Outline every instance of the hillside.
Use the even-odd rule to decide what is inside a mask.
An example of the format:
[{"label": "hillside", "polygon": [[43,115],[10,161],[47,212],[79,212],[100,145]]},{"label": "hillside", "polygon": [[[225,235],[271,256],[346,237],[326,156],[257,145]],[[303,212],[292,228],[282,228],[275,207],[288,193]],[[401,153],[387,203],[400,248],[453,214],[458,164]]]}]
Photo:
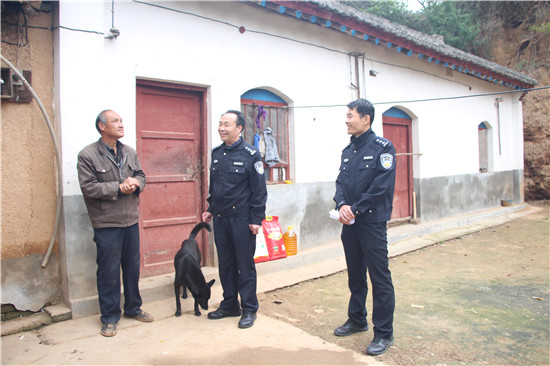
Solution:
[{"label": "hillside", "polygon": [[[444,37],[445,43],[521,72],[537,80],[537,87],[550,87],[550,1],[445,1],[417,0],[423,5],[420,11],[411,12],[402,0],[380,1],[356,1],[350,0],[346,2],[357,8],[391,20],[427,34],[437,34]],[[522,98],[524,119],[524,154],[525,200],[539,200],[550,199],[550,89],[530,91]]]},{"label": "hillside", "polygon": [[[540,7],[536,14],[532,14],[524,20],[509,24],[500,24],[500,29],[493,33],[493,38],[491,42],[490,53],[492,61],[509,67],[524,73],[538,80],[537,87],[550,86],[550,7]],[[550,89],[529,92],[523,99],[524,127],[524,163],[525,185],[525,200],[541,200],[550,198]],[[532,29],[533,24],[546,31],[536,31]]]}]

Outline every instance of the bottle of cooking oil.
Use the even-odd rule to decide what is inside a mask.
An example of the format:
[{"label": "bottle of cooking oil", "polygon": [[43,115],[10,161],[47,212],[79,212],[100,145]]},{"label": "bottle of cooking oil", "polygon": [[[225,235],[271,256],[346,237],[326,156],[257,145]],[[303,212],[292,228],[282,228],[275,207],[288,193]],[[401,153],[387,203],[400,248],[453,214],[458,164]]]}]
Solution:
[{"label": "bottle of cooking oil", "polygon": [[296,233],[292,231],[292,230],[294,226],[288,226],[287,228],[288,230],[283,236],[285,246],[286,250],[288,256],[296,255],[297,253],[297,237]]}]

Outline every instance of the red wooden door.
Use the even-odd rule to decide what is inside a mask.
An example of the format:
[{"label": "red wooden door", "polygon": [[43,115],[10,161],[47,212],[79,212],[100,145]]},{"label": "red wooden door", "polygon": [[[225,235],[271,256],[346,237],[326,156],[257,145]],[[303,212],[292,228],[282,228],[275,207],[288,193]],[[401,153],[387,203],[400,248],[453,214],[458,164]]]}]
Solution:
[{"label": "red wooden door", "polygon": [[[187,239],[194,225],[201,221],[206,187],[204,179],[205,154],[204,143],[205,139],[204,94],[203,90],[185,88],[176,85],[152,82],[139,81],[137,85],[137,149],[142,166],[147,178],[147,185],[140,199],[141,269],[143,276],[159,275],[173,271],[173,259],[183,240]],[[197,237],[203,256],[203,264],[208,256],[205,231]]]},{"label": "red wooden door", "polygon": [[394,117],[383,115],[383,123],[384,137],[390,140],[393,144],[396,150],[396,178],[393,205],[393,209],[391,219],[407,218],[412,216],[412,190],[413,186],[412,173],[412,154],[411,119],[405,118]]}]

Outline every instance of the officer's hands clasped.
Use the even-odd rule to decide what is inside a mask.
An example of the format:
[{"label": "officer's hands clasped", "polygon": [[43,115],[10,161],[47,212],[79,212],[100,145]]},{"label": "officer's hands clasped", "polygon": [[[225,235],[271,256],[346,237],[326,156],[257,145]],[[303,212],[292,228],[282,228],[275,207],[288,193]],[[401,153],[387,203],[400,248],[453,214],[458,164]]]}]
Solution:
[{"label": "officer's hands clasped", "polygon": [[355,217],[350,205],[342,205],[339,210],[339,214],[340,214],[338,221],[345,225],[350,225],[354,223]]}]

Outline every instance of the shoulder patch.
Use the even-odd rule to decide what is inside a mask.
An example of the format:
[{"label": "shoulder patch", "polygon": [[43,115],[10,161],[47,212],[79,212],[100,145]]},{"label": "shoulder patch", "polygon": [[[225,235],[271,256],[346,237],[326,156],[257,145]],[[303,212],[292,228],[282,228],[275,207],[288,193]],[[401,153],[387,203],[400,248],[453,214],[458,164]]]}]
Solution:
[{"label": "shoulder patch", "polygon": [[389,140],[383,139],[385,138],[377,137],[376,136],[375,142],[380,145],[384,147],[389,143]]},{"label": "shoulder patch", "polygon": [[389,170],[393,165],[393,155],[392,155],[388,153],[385,153],[380,155],[380,162],[383,168],[387,170]]},{"label": "shoulder patch", "polygon": [[249,146],[245,145],[244,146],[244,150],[248,152],[250,155],[254,156],[257,152],[257,151]]},{"label": "shoulder patch", "polygon": [[254,167],[258,174],[263,175],[264,173],[264,169],[263,162],[261,161],[257,161],[254,165]]}]

